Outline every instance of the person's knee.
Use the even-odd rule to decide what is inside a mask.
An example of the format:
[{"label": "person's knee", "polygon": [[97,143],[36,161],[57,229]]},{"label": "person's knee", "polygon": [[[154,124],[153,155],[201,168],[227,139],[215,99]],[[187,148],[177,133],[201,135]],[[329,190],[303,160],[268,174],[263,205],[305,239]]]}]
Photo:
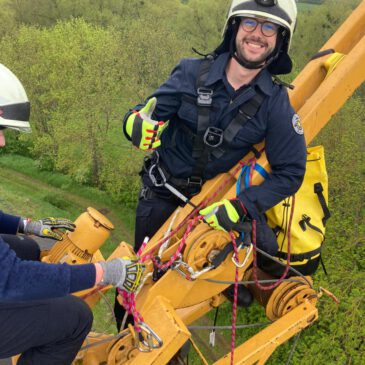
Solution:
[{"label": "person's knee", "polygon": [[29,237],[21,235],[14,235],[2,234],[1,236],[3,239],[16,254],[20,259],[25,260],[38,261],[40,258],[40,248],[36,241]]},{"label": "person's knee", "polygon": [[26,243],[27,247],[27,251],[29,256],[29,260],[37,261],[40,260],[40,256],[41,252],[40,248],[36,241],[33,241],[35,240],[29,238],[25,238]]},{"label": "person's knee", "polygon": [[81,299],[75,296],[71,295],[65,298],[65,310],[68,314],[69,318],[73,318],[74,327],[73,332],[75,336],[86,336],[91,329],[93,321],[93,315],[91,310],[89,306]]},{"label": "person's knee", "polygon": [[75,306],[78,311],[79,318],[83,328],[84,328],[84,331],[88,333],[91,329],[93,321],[93,314],[89,306],[81,299],[74,297],[77,299],[77,303]]}]

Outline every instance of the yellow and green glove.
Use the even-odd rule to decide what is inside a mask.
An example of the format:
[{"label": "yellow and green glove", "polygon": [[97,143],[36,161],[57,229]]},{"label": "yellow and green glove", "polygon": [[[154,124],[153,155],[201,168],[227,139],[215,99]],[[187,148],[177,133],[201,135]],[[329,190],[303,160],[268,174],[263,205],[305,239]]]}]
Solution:
[{"label": "yellow and green glove", "polygon": [[125,130],[127,134],[131,139],[133,145],[142,150],[152,150],[156,148],[161,145],[160,137],[162,133],[168,126],[168,122],[156,121],[151,118],[153,112],[155,108],[157,103],[157,99],[153,96],[141,110],[137,111],[133,111],[131,115],[128,118],[126,122]]},{"label": "yellow and green glove", "polygon": [[234,230],[238,232],[243,232],[244,228],[243,222],[246,216],[244,208],[242,203],[239,199],[235,199],[229,200],[225,199],[225,200],[213,204],[201,210],[200,210],[199,214],[203,216],[205,222],[215,229],[220,230],[224,230],[228,232]]}]

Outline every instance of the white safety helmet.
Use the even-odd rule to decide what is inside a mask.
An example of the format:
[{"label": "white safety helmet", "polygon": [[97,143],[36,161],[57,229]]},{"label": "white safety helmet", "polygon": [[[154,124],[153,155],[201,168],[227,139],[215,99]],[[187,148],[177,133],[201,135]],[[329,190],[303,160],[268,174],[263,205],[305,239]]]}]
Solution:
[{"label": "white safety helmet", "polygon": [[[237,33],[239,22],[235,21],[237,17],[255,17],[262,18],[271,22],[278,24],[282,30],[278,35],[278,44],[267,65],[270,72],[274,74],[284,74],[290,72],[292,64],[288,52],[293,34],[296,26],[297,18],[297,8],[295,0],[232,0],[228,13],[225,25],[223,31],[223,35],[224,39],[222,43],[215,51],[219,53],[229,51],[232,53],[232,47],[234,47],[234,39]],[[257,68],[253,64],[251,68]],[[249,62],[247,65],[250,68]]]},{"label": "white safety helmet", "polygon": [[227,30],[228,25],[233,18],[238,17],[259,17],[280,25],[288,31],[287,39],[288,49],[290,48],[291,39],[296,25],[297,17],[297,8],[295,0],[233,0],[229,10],[223,33]]},{"label": "white safety helmet", "polygon": [[0,129],[9,128],[24,132],[31,132],[29,121],[30,113],[30,104],[23,86],[19,80],[8,68],[1,64],[0,65]]}]

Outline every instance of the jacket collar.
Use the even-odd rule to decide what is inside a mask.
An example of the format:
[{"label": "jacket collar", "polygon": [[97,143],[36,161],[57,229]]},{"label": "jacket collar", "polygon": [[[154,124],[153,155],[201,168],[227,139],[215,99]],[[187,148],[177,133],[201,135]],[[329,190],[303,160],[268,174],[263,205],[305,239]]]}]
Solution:
[{"label": "jacket collar", "polygon": [[[206,86],[210,86],[217,82],[217,81],[222,80],[225,76],[225,72],[226,66],[230,58],[229,52],[226,52],[219,55],[215,60],[209,72],[207,79],[205,83]],[[269,96],[271,96],[273,92],[273,83],[270,72],[266,69],[263,69],[252,81],[250,84],[253,88],[259,87],[262,92]]]}]

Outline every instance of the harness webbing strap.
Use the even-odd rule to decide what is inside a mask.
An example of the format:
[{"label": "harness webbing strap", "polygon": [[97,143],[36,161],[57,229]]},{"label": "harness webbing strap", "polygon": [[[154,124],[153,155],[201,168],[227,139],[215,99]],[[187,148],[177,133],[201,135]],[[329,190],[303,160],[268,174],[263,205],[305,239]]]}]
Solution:
[{"label": "harness webbing strap", "polygon": [[197,80],[196,86],[198,93],[197,103],[198,111],[197,136],[200,138],[195,138],[193,150],[193,158],[199,158],[201,154],[204,149],[204,142],[203,137],[206,130],[209,126],[210,122],[210,112],[212,104],[212,100],[213,90],[204,87],[205,82],[209,73],[211,65],[214,60],[211,58],[205,58],[201,63]]},{"label": "harness webbing strap", "polygon": [[229,124],[225,129],[223,133],[223,145],[213,150],[212,153],[215,158],[219,158],[224,154],[227,149],[226,145],[232,142],[234,138],[238,133],[241,128],[251,119],[255,116],[264,100],[265,96],[257,87],[256,89],[256,94],[252,98],[247,101],[240,107],[237,115]]},{"label": "harness webbing strap", "polygon": [[210,114],[212,103],[213,90],[204,87],[209,71],[214,60],[213,56],[207,56],[201,63],[196,84],[198,94],[197,103],[198,112],[197,131],[196,137],[194,141],[192,156],[196,161],[192,174],[192,177],[197,178],[201,178],[207,161],[209,156],[209,149],[204,140],[205,131],[209,128],[210,120]]},{"label": "harness webbing strap", "polygon": [[225,128],[224,135],[224,142],[231,142],[238,132],[242,127],[244,125],[251,119],[252,119],[257,112],[262,103],[264,99],[264,95],[257,89],[256,91],[257,93],[247,102],[243,104],[240,108],[236,118],[235,117],[226,129]]},{"label": "harness webbing strap", "polygon": [[314,193],[317,194],[319,201],[323,211],[324,215],[323,220],[322,218],[323,225],[325,228],[327,220],[331,217],[331,215],[329,209],[323,194],[323,187],[321,183],[319,182],[314,184]]}]

